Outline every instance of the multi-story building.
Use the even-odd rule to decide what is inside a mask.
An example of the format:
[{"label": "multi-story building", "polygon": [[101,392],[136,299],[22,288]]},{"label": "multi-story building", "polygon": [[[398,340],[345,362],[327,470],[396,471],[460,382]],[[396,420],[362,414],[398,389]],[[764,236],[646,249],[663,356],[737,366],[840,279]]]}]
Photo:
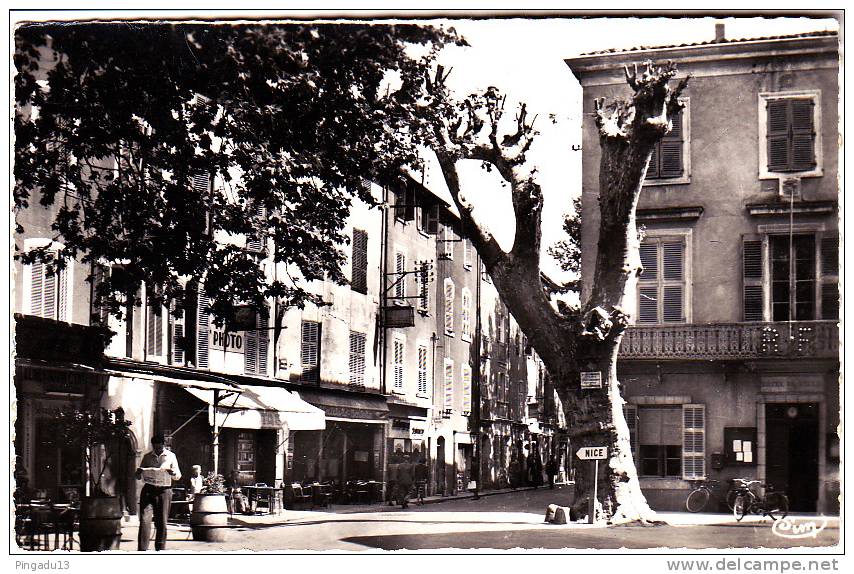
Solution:
[{"label": "multi-story building", "polygon": [[[582,87],[584,111],[592,110],[594,98],[628,96],[622,66],[647,60],[676,62],[680,76],[693,75],[682,97],[685,107],[653,154],[636,213],[643,232],[640,254],[644,269],[634,295],[631,326],[622,341],[618,371],[628,403],[626,409],[642,486],[654,509],[682,509],[692,479],[748,476],[785,490],[795,511],[838,512],[839,426],[838,155],[839,39],[835,32],[729,41],[719,24],[714,42],[597,53],[566,60]],[[600,155],[596,127],[588,114],[583,124],[582,243],[593,246],[598,240],[597,176]],[[595,250],[582,250],[583,289],[589,293]]]}]

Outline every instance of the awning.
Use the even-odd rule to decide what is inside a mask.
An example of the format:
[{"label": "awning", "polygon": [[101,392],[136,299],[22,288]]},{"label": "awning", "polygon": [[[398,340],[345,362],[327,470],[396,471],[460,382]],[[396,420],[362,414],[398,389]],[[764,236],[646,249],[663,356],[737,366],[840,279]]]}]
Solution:
[{"label": "awning", "polygon": [[307,389],[301,392],[301,397],[312,404],[318,406],[325,412],[327,420],[334,420],[344,422],[351,422],[385,424],[388,418],[389,409],[385,397],[381,395],[357,394],[349,395],[339,395],[325,392],[314,389]]},{"label": "awning", "polygon": [[[232,395],[220,400],[216,410],[216,424],[225,428],[257,429],[320,430],[326,429],[324,411],[301,399],[298,393],[278,387],[270,387],[247,385],[239,385],[240,395]],[[212,426],[214,422],[214,395],[209,391],[187,386],[187,391],[209,405],[209,421]]]},{"label": "awning", "polygon": [[153,381],[179,385],[185,388],[208,392],[212,396],[211,391],[217,390],[227,394],[241,391],[240,386],[235,383],[228,383],[213,381],[209,381],[194,379],[182,379],[169,377],[159,374],[139,372],[115,371],[107,369],[102,372],[113,376],[149,380]]}]

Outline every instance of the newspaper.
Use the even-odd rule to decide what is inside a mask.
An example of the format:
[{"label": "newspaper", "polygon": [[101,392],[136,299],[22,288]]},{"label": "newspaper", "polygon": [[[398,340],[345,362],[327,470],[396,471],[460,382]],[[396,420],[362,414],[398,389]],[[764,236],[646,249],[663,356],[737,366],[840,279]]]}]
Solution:
[{"label": "newspaper", "polygon": [[171,486],[172,482],[171,476],[165,469],[146,467],[148,468],[142,468],[142,479],[145,484],[162,487],[167,486],[165,487]]}]

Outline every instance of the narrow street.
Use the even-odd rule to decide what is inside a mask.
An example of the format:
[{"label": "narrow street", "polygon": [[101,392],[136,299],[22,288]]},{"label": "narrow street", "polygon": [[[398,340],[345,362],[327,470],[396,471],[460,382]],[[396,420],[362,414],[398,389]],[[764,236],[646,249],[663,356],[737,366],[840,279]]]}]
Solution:
[{"label": "narrow street", "polygon": [[[483,497],[479,500],[461,499],[419,506],[411,504],[407,510],[378,505],[353,507],[337,506],[329,510],[289,511],[269,516],[235,516],[229,541],[222,543],[193,542],[189,526],[170,524],[167,549],[179,552],[194,552],[302,550],[315,551],[439,550],[448,548],[509,549],[617,549],[682,548],[695,549],[823,547],[837,545],[839,538],[839,519],[833,516],[816,536],[796,539],[782,537],[773,533],[770,519],[753,516],[738,524],[731,515],[713,514],[661,513],[668,525],[655,527],[599,527],[585,524],[551,525],[542,521],[548,503],[566,504],[567,490],[541,488]],[[123,527],[122,551],[133,551],[136,546],[136,522],[127,522]],[[813,521],[820,527],[825,521],[820,517],[796,516],[797,523]]]}]

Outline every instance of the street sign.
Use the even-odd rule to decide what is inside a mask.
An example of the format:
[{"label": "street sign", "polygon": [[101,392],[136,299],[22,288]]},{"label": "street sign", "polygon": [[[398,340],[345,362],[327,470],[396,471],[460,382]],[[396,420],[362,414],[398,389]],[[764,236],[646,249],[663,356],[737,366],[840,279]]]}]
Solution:
[{"label": "street sign", "polygon": [[599,460],[607,458],[607,447],[603,446],[599,447],[582,447],[577,451],[576,456],[582,460]]},{"label": "street sign", "polygon": [[580,373],[580,385],[582,389],[595,389],[602,388],[602,375],[600,371],[585,371]]}]

